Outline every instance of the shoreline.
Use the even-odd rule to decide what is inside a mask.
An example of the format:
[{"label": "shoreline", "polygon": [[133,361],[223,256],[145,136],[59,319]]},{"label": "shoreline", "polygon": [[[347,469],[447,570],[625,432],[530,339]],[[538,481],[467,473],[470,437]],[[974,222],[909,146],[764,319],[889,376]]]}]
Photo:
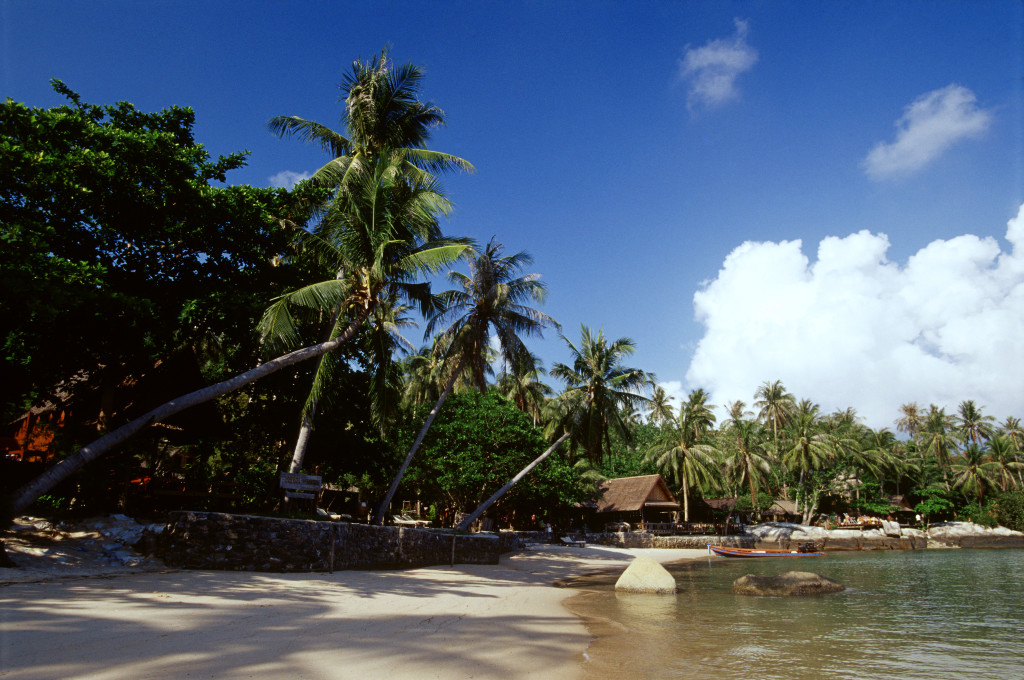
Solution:
[{"label": "shoreline", "polygon": [[0,571],[0,662],[5,678],[179,678],[186,670],[189,677],[234,678],[294,676],[304,678],[584,678],[581,661],[593,638],[584,621],[565,607],[565,601],[581,591],[564,588],[565,582],[580,576],[624,569],[636,555],[647,554],[664,563],[705,557],[704,550],[627,549],[607,547],[532,546],[526,551],[502,558],[498,565],[462,565],[394,571],[338,571],[332,574],[192,571],[125,572],[107,569],[35,581],[11,581]]}]

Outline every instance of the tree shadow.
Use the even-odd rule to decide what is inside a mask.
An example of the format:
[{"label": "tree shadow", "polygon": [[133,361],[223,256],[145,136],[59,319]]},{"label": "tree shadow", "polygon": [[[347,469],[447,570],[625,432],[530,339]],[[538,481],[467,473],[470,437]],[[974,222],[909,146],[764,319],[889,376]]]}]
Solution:
[{"label": "tree shadow", "polygon": [[522,677],[565,662],[590,639],[568,611],[531,607],[527,586],[566,576],[564,560],[531,559],[529,569],[471,565],[403,571],[342,571],[331,574],[274,574],[243,572],[175,572],[11,585],[0,590],[0,664],[5,678],[242,677],[346,677],[346,667],[359,668],[375,677]]}]

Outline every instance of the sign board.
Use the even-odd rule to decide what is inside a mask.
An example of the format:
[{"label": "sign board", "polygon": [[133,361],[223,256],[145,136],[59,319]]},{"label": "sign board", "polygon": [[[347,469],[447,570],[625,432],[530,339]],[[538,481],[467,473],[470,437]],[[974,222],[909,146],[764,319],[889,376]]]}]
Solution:
[{"label": "sign board", "polygon": [[315,493],[320,491],[322,482],[322,476],[282,472],[280,476],[280,487],[286,490],[286,496],[289,498],[306,498],[311,499],[315,497]]}]

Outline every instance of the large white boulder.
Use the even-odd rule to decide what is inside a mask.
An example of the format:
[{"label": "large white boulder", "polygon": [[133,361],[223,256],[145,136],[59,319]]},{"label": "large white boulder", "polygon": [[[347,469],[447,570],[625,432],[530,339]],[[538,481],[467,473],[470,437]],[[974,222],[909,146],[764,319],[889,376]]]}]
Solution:
[{"label": "large white boulder", "polygon": [[642,555],[635,558],[616,582],[615,589],[620,592],[666,594],[673,594],[678,590],[675,579],[662,564],[652,558]]}]

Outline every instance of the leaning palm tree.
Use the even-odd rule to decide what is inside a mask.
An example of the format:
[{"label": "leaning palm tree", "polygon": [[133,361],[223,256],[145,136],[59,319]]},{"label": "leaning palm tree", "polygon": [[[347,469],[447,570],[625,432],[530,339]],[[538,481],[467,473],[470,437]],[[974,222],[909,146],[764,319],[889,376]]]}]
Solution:
[{"label": "leaning palm tree", "polygon": [[708,395],[702,388],[691,393],[687,402],[681,406],[678,418],[673,424],[671,432],[649,449],[647,455],[649,460],[655,463],[662,472],[672,480],[683,496],[683,520],[689,522],[689,503],[690,491],[694,486],[709,485],[717,481],[719,450],[710,442],[709,435],[715,420],[711,406],[707,404]]},{"label": "leaning palm tree", "polygon": [[478,388],[485,392],[489,341],[492,333],[497,338],[502,358],[510,365],[522,359],[527,351],[521,335],[541,336],[543,328],[550,326],[559,327],[556,320],[523,303],[544,300],[546,289],[538,274],[519,275],[520,270],[533,261],[525,251],[502,257],[503,245],[492,239],[483,251],[468,249],[465,255],[470,271],[468,275],[453,271],[448,276],[459,288],[438,294],[439,309],[429,320],[426,329],[428,335],[445,324],[450,324],[438,335],[438,345],[444,349],[447,361],[454,366],[446,385],[409,450],[377,512],[375,523],[382,523],[392,499],[411,461],[456,382],[466,368],[470,369]]},{"label": "leaning palm tree", "polygon": [[580,450],[593,463],[611,455],[611,433],[616,432],[628,443],[631,438],[622,414],[628,410],[635,410],[648,402],[641,392],[654,380],[653,376],[639,369],[624,366],[622,362],[636,351],[633,342],[627,337],[608,342],[601,329],[595,335],[586,325],[581,325],[581,339],[579,347],[563,336],[572,356],[572,365],[556,363],[549,373],[566,384],[566,388],[558,398],[560,413],[558,428],[571,434],[570,447],[573,451]]},{"label": "leaning palm tree", "polygon": [[[312,176],[311,182],[337,190],[330,211],[341,205],[349,212],[352,203],[363,199],[365,194],[359,184],[369,168],[378,168],[385,160],[397,178],[406,179],[412,186],[434,184],[435,178],[429,173],[454,169],[472,170],[472,166],[458,157],[425,149],[432,128],[444,124],[444,113],[438,107],[418,101],[419,87],[423,74],[421,69],[410,64],[395,68],[384,49],[380,55],[366,62],[357,59],[341,84],[345,109],[342,118],[346,133],[338,133],[320,124],[295,117],[276,116],[268,124],[271,131],[281,136],[293,135],[304,141],[317,144],[335,157]],[[295,473],[300,469],[312,431],[323,386],[329,382],[329,364],[322,360],[318,365],[310,393],[304,406],[290,470]],[[335,220],[322,221],[319,231],[331,240],[331,232],[352,228],[348,222]],[[345,263],[339,263],[338,278],[345,276]],[[342,309],[334,309],[333,322],[340,320]],[[436,209],[446,213],[449,205],[439,202]]]},{"label": "leaning palm tree", "polygon": [[[433,304],[428,284],[415,282],[419,276],[435,273],[455,260],[469,246],[465,240],[442,237],[437,218],[450,208],[434,179],[414,180],[403,174],[401,164],[393,158],[378,158],[375,163],[362,165],[352,171],[346,193],[335,200],[316,229],[302,238],[305,251],[324,261],[326,270],[338,272],[335,277],[302,287],[276,299],[267,310],[259,326],[265,344],[274,351],[302,344],[304,321],[313,316],[330,316],[330,338],[351,338],[383,300],[417,304],[422,312],[429,313]],[[329,380],[329,362],[320,361],[303,413],[303,421],[289,471],[300,471],[318,403]],[[391,357],[379,357],[377,361],[388,362]]]}]

